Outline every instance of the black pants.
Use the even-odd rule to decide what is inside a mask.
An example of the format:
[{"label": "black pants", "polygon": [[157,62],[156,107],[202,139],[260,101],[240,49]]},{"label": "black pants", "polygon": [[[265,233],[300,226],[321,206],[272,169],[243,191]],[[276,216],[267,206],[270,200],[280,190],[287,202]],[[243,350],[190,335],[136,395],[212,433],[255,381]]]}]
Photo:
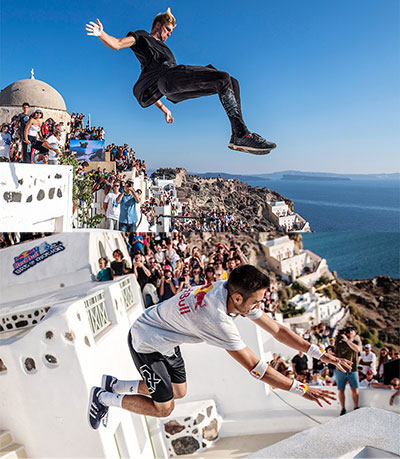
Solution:
[{"label": "black pants", "polygon": [[23,159],[22,162],[25,163],[33,163],[33,150],[35,150],[42,154],[46,154],[50,151],[44,147],[43,146],[43,141],[38,141],[35,137],[31,136],[28,135],[28,139],[32,143],[28,144],[23,141],[22,146]]},{"label": "black pants", "polygon": [[247,128],[242,118],[240,95],[240,90],[238,81],[227,73],[218,70],[211,66],[206,67],[180,65],[167,70],[158,81],[158,87],[161,93],[167,97],[171,102],[176,103],[186,100],[216,94],[217,93],[231,123],[232,129],[232,133],[240,137],[244,135],[248,132]]}]

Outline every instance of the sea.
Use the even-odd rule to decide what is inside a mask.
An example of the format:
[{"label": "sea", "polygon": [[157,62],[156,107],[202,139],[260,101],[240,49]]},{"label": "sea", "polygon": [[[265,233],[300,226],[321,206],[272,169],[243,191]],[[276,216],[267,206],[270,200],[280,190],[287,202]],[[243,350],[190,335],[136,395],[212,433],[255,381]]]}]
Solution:
[{"label": "sea", "polygon": [[309,222],[313,233],[303,234],[303,246],[326,259],[331,270],[335,270],[339,277],[347,279],[360,279],[386,275],[396,278],[400,278],[400,180],[378,179],[337,181],[287,180],[276,179],[270,180],[246,176],[246,182],[253,186],[267,187],[294,201],[294,210]]}]

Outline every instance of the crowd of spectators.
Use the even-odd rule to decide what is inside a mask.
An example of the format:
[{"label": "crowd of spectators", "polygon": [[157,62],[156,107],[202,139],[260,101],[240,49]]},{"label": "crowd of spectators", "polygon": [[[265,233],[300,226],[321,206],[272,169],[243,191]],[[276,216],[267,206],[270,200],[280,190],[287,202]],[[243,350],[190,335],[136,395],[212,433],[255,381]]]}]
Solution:
[{"label": "crowd of spectators", "polygon": [[37,108],[32,114],[28,103],[22,104],[22,112],[18,115],[14,115],[9,123],[5,123],[1,126],[0,141],[0,162],[17,162],[45,164],[43,163],[58,164],[58,157],[65,148],[65,133],[66,129],[63,122],[57,123],[51,118],[43,120],[43,111]]},{"label": "crowd of spectators", "polygon": [[[321,360],[310,358],[302,352],[298,352],[291,360],[284,360],[279,354],[273,354],[273,358],[270,362],[271,366],[286,376],[295,378],[300,381],[311,386],[337,386],[342,415],[346,413],[344,393],[347,381],[350,386],[355,409],[358,409],[358,388],[385,389],[396,389],[396,393],[391,395],[389,402],[393,404],[394,396],[398,395],[400,387],[399,370],[399,352],[383,347],[379,350],[379,357],[373,352],[371,344],[367,342],[363,343],[352,326],[339,331],[331,328],[322,323],[310,327],[304,334],[303,338],[312,343],[317,345],[326,352],[350,360],[353,364],[352,372],[344,373],[336,369],[334,365],[325,363]],[[395,366],[388,365],[391,361]]]},{"label": "crowd of spectators", "polygon": [[[1,126],[0,139],[0,162],[17,162],[43,164],[59,164],[59,157],[62,152],[70,150],[70,140],[105,140],[105,131],[102,126],[94,127],[84,123],[86,115],[82,113],[72,113],[69,127],[62,122],[57,123],[51,118],[43,119],[43,110],[37,109],[32,112],[29,103],[24,103],[20,114],[14,116],[9,123],[5,123]],[[135,151],[126,144],[119,146],[112,144],[105,147],[105,153],[109,152],[111,161],[115,161],[118,172],[135,170],[137,174],[146,173],[146,166],[145,161],[135,158]]]},{"label": "crowd of spectators", "polygon": [[181,217],[187,217],[185,218],[171,218],[171,230],[181,232],[191,231],[196,232],[229,232],[235,234],[242,232],[247,232],[251,231],[246,221],[238,218],[232,214],[225,214],[222,212],[214,211],[211,213],[202,212],[199,216],[195,216],[187,205],[182,210]]},{"label": "crowd of spectators", "polygon": [[[168,299],[188,287],[208,284],[215,281],[228,279],[229,273],[235,268],[247,262],[246,258],[236,241],[232,239],[229,246],[218,244],[210,251],[206,253],[196,246],[190,248],[184,235],[172,233],[151,234],[147,233],[139,234],[125,234],[126,241],[129,248],[130,260],[118,260],[123,263],[124,269],[122,273],[131,272],[135,274],[142,291],[146,307]],[[118,275],[112,261],[109,267],[113,276]],[[101,264],[101,271],[107,268]],[[114,251],[114,257],[118,254]]]}]

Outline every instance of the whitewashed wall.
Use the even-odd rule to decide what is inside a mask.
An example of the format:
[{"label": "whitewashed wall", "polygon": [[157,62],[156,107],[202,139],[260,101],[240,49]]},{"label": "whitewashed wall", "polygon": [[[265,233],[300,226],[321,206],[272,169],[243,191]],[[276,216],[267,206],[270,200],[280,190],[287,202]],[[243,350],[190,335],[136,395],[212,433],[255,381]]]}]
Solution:
[{"label": "whitewashed wall", "polygon": [[0,163],[0,231],[33,232],[69,231],[72,227],[72,181],[73,175],[71,166],[35,165],[15,163]]}]

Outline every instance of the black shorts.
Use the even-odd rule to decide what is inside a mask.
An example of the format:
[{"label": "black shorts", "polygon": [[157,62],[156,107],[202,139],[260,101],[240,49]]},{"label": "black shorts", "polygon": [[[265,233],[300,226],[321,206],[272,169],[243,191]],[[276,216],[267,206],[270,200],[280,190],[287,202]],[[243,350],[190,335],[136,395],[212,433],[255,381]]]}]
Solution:
[{"label": "black shorts", "polygon": [[175,347],[175,354],[172,356],[165,356],[158,352],[150,353],[138,353],[133,349],[132,342],[131,332],[128,333],[128,344],[131,354],[133,360],[137,369],[141,375],[147,386],[151,397],[155,401],[160,403],[169,401],[173,399],[173,392],[172,383],[182,383],[186,382],[186,372],[184,362],[179,347]]}]

